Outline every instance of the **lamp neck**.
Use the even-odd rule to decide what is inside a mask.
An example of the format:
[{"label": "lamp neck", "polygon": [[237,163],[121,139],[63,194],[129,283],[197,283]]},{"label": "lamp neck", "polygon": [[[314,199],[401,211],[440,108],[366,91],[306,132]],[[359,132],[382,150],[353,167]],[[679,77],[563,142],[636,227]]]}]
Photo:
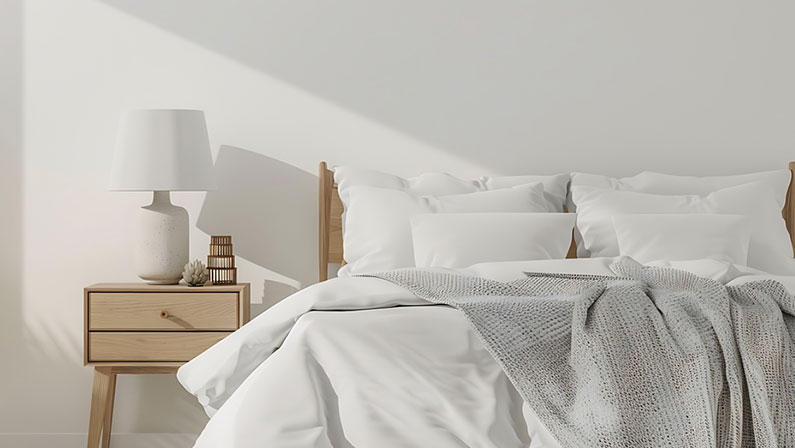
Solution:
[{"label": "lamp neck", "polygon": [[170,196],[170,191],[153,191],[153,197],[152,206],[161,205],[171,205]]}]

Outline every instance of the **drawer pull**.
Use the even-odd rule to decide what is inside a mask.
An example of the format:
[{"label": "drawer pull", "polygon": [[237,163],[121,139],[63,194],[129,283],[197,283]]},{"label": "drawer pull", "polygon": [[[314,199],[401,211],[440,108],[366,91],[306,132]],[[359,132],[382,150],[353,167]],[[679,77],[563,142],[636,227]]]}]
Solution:
[{"label": "drawer pull", "polygon": [[160,317],[164,319],[166,319],[170,316],[169,315],[168,311],[164,310],[163,309],[160,313]]}]

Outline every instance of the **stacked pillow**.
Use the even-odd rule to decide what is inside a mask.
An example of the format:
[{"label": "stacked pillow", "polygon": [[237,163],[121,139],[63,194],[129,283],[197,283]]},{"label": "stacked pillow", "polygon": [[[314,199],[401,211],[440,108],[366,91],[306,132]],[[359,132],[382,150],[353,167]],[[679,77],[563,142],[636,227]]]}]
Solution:
[{"label": "stacked pillow", "polygon": [[686,176],[672,175],[646,171],[633,176],[618,179],[600,175],[581,173],[571,173],[571,186],[588,186],[614,190],[627,191],[665,195],[706,195],[721,189],[756,182],[768,183],[775,191],[774,197],[783,208],[790,179],[790,170],[774,170],[762,172],[724,176]]},{"label": "stacked pillow", "polygon": [[543,185],[545,198],[550,211],[561,212],[565,203],[570,178],[569,174],[506,176],[496,177],[484,176],[477,180],[467,180],[461,179],[447,173],[427,173],[411,178],[405,178],[376,171],[345,166],[334,167],[334,179],[338,186],[341,199],[345,202],[346,194],[350,187],[359,186],[377,187],[403,191],[410,194],[420,196],[435,196],[472,193],[479,191],[495,190],[508,188],[526,184],[539,183]]},{"label": "stacked pillow", "polygon": [[[702,258],[720,259],[748,266],[775,274],[795,274],[792,247],[781,213],[790,179],[788,169],[735,176],[703,177],[677,176],[646,172],[630,178],[616,179],[597,175],[572,173],[570,195],[571,207],[577,210],[576,237],[579,257],[603,257],[625,255],[647,261],[652,259],[679,260]],[[671,215],[662,218],[659,214]]]},{"label": "stacked pillow", "polygon": [[631,256],[642,262],[711,259],[731,262],[776,274],[794,275],[795,269],[790,239],[781,214],[790,180],[790,171],[780,170],[733,176],[694,177],[645,172],[621,179],[573,172],[568,190],[569,175],[484,177],[468,181],[445,173],[430,173],[412,178],[404,178],[371,170],[337,167],[334,175],[345,210],[343,217],[343,240],[346,265],[338,274],[347,275],[417,266],[463,267],[477,262],[565,258],[574,215],[561,214],[565,203],[570,211],[577,211],[575,235],[579,257]]},{"label": "stacked pillow", "polygon": [[[493,260],[510,261],[504,257],[523,259],[544,256],[564,258],[567,250],[573,224],[573,217],[549,217],[564,208],[569,175],[536,176],[484,177],[478,180],[466,180],[444,173],[430,173],[408,179],[375,171],[338,166],[335,170],[335,179],[343,206],[343,248],[346,264],[338,274],[342,276],[417,266],[415,248],[419,254],[419,266],[463,267],[473,263]],[[553,243],[548,232],[545,236],[539,232],[521,232],[528,226],[546,229],[554,226],[563,236]],[[429,215],[446,215],[444,219],[435,219]],[[420,237],[414,239],[412,225]],[[417,240],[428,244],[416,245]]]}]

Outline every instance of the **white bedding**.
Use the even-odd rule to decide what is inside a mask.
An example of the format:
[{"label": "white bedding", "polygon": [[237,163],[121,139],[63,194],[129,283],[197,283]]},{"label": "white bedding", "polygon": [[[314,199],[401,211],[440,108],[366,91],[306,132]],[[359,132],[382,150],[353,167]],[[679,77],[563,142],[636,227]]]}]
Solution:
[{"label": "white bedding", "polygon": [[[295,293],[181,368],[177,377],[186,389],[197,397],[212,418],[197,441],[196,447],[418,447],[550,447],[559,446],[526,405],[495,361],[489,355],[463,315],[450,307],[430,306],[394,284],[372,278],[337,278]],[[614,258],[488,263],[471,266],[467,272],[503,282],[521,277],[524,271],[581,273],[610,275],[609,265]],[[669,264],[726,282],[764,278],[763,273],[717,261],[698,260]],[[778,278],[792,291],[795,287],[795,277]]]},{"label": "white bedding", "polygon": [[347,263],[338,273],[339,277],[414,266],[411,221],[412,216],[419,214],[476,213],[544,213],[548,211],[548,205],[544,197],[543,184],[535,183],[511,188],[455,195],[433,196],[417,196],[395,189],[360,186],[349,187],[342,196],[344,202],[343,247]]}]

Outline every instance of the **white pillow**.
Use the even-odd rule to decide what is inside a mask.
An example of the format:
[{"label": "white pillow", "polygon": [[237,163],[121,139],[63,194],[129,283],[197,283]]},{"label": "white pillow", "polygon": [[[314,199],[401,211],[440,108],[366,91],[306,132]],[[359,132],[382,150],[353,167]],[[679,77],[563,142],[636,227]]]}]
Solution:
[{"label": "white pillow", "polygon": [[774,197],[778,203],[780,208],[783,209],[791,176],[790,171],[785,169],[737,175],[721,176],[707,176],[701,177],[672,175],[646,171],[633,176],[619,179],[600,175],[581,173],[571,173],[571,187],[590,186],[615,190],[630,191],[667,195],[684,195],[688,194],[701,195],[706,195],[718,190],[753,182],[768,182],[774,191]]},{"label": "white pillow", "polygon": [[736,214],[745,216],[748,220],[751,235],[748,253],[748,266],[775,274],[795,274],[795,262],[790,241],[773,188],[767,182],[754,182],[720,190],[703,197],[695,195],[661,195],[579,186],[571,187],[572,197],[577,207],[577,229],[583,239],[577,250],[583,256],[600,257],[619,256],[619,250],[613,223],[613,215],[651,213],[695,213]]},{"label": "white pillow", "polygon": [[415,266],[420,267],[435,267],[462,268],[484,262],[561,259],[565,258],[571,243],[571,237],[575,219],[574,213],[459,213],[454,214],[415,214],[411,219]]},{"label": "white pillow", "polygon": [[555,175],[531,175],[509,176],[495,177],[483,176],[480,180],[486,189],[491,190],[514,187],[519,185],[539,182],[543,184],[545,196],[550,206],[549,211],[556,212],[562,212],[566,199],[570,177],[569,174],[559,174]]},{"label": "white pillow", "polygon": [[[376,171],[345,166],[334,167],[334,177],[337,184],[339,193],[343,202],[349,188],[357,186],[363,186],[385,188],[403,191],[418,196],[437,196],[470,193],[484,190],[482,186],[478,181],[470,181],[461,179],[446,173],[427,173],[408,179],[393,175]],[[523,182],[527,184],[532,182]]]},{"label": "white pillow", "polygon": [[699,214],[632,214],[612,216],[618,243],[620,255],[631,257],[641,263],[647,263],[658,260],[677,261],[707,259],[725,261],[739,265],[746,266],[750,236],[750,229],[747,218],[741,215]]},{"label": "white pillow", "polygon": [[545,212],[547,208],[542,184],[532,184],[514,188],[457,195],[420,197],[395,189],[356,186],[350,187],[343,201],[346,216],[343,227],[343,245],[344,257],[347,263],[339,272],[339,276],[381,271],[414,266],[414,259],[411,233],[410,216],[423,213]]},{"label": "white pillow", "polygon": [[446,173],[427,173],[411,178],[405,178],[381,172],[347,166],[334,167],[334,176],[341,199],[345,204],[349,188],[357,186],[365,186],[394,189],[420,196],[434,196],[460,194],[508,188],[533,183],[543,183],[549,211],[561,211],[565,202],[569,178],[569,174],[495,177],[483,177],[479,180],[465,180]]}]

